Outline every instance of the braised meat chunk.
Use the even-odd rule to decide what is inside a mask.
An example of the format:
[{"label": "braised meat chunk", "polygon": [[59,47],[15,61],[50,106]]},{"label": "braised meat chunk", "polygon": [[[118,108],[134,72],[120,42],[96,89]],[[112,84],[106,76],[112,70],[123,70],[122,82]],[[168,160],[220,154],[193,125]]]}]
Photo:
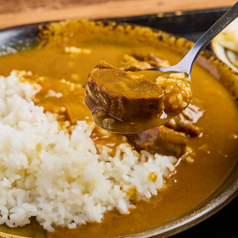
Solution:
[{"label": "braised meat chunk", "polygon": [[157,57],[154,54],[150,53],[152,54],[145,55],[135,54],[131,55],[125,54],[122,61],[121,60],[121,65],[120,69],[122,69],[128,71],[133,71],[144,70],[155,67],[166,67],[170,66],[167,60],[163,60]]},{"label": "braised meat chunk", "polygon": [[[86,89],[88,93],[88,99],[90,98],[94,104],[102,106],[114,116],[114,117],[128,119],[132,117],[138,117],[142,112],[146,117],[150,118],[152,114],[156,114],[164,109],[163,100],[163,93],[161,89],[156,86],[153,82],[145,79],[136,75],[125,71],[119,70],[108,64],[104,62],[100,62],[96,68],[90,74]],[[138,89],[143,87],[144,91],[138,90]],[[86,100],[86,104],[88,104],[88,100]],[[140,107],[135,107],[136,104]]]},{"label": "braised meat chunk", "polygon": [[186,152],[187,141],[188,141],[187,137],[197,137],[202,135],[202,129],[194,124],[203,116],[204,111],[197,106],[190,103],[188,107],[182,112],[178,115],[163,125],[152,129],[137,133],[130,134],[126,135],[129,141],[138,151],[143,150],[150,151],[148,152],[175,156],[179,158],[184,155],[187,151]]},{"label": "braised meat chunk", "polygon": [[180,114],[173,118],[169,121],[165,123],[165,126],[169,128],[173,129],[176,131],[183,132],[187,134],[189,136],[198,136],[202,134],[201,128],[197,127],[199,126],[194,125],[202,116],[204,112],[202,109],[195,105],[191,103],[190,103],[187,108],[180,113]]},{"label": "braised meat chunk", "polygon": [[[100,62],[95,69],[90,72],[86,86],[86,95],[85,102],[91,111],[95,122],[104,129],[111,131],[120,131],[124,133],[134,132],[133,127],[134,127],[133,123],[136,121],[138,125],[143,124],[143,122],[150,120],[163,112],[164,108],[164,95],[163,90],[156,85],[149,77],[143,78],[140,70],[137,74],[117,69],[110,65],[104,62]],[[159,75],[157,72],[153,72],[153,78]],[[152,74],[149,71],[145,73]]]},{"label": "braised meat chunk", "polygon": [[128,135],[127,136],[127,137],[130,142],[135,148],[135,149],[139,151],[141,150],[145,150],[152,153],[156,153],[175,156],[179,158],[180,157],[185,153],[186,149],[187,142],[187,138],[185,133],[177,132],[164,126],[160,126],[156,128],[155,128],[145,131]]}]

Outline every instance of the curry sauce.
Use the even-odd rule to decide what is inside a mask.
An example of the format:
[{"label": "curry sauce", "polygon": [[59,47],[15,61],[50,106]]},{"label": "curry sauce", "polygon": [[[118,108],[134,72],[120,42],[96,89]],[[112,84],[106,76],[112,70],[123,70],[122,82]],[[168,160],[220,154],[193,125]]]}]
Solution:
[{"label": "curry sauce", "polygon": [[[202,131],[198,137],[188,137],[188,145],[192,150],[188,159],[179,160],[175,174],[166,180],[165,190],[159,191],[158,196],[154,196],[148,201],[141,201],[136,204],[136,208],[126,215],[121,215],[117,210],[106,213],[102,223],[89,223],[74,229],[69,229],[65,227],[57,227],[53,233],[46,232],[44,236],[53,238],[62,237],[114,237],[138,232],[164,224],[185,214],[207,198],[220,186],[229,174],[237,160],[238,132],[238,114],[236,106],[229,92],[218,82],[214,76],[195,62],[192,73],[193,95],[193,103],[203,109],[204,113],[196,124]],[[118,67],[125,54],[148,54],[153,53],[160,58],[168,60],[172,66],[182,58],[181,54],[167,47],[150,44],[135,44],[130,40],[123,39],[119,44],[110,34],[105,36],[101,35],[95,40],[84,41],[83,36],[81,42],[79,37],[73,36],[65,40],[54,42],[46,46],[11,54],[0,58],[0,74],[7,75],[14,69],[30,71],[35,75],[40,75],[44,77],[35,81],[43,87],[35,97],[35,103],[44,107],[46,111],[50,111],[58,115],[62,128],[68,130],[79,120],[92,121],[91,114],[83,102],[85,94],[84,86],[89,72],[102,59]],[[106,144],[112,148],[118,143],[124,140],[124,136],[115,134],[110,135],[99,129],[95,129],[92,135],[93,140],[99,144]],[[83,53],[65,52],[65,46],[74,46],[79,49],[85,48],[91,50]],[[26,235],[32,233],[31,226],[24,230]],[[14,229],[15,234],[22,233],[20,229]],[[70,82],[77,88],[75,91]],[[73,94],[77,91],[82,93]],[[39,231],[43,228],[38,227]]]}]

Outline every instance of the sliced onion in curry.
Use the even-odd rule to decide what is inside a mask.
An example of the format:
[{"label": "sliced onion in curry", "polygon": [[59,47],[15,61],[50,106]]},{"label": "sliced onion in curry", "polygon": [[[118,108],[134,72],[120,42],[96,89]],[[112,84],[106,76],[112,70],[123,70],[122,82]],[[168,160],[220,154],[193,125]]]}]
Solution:
[{"label": "sliced onion in curry", "polygon": [[100,127],[108,131],[126,134],[143,131],[152,128],[156,127],[165,123],[185,109],[188,105],[192,95],[190,78],[184,73],[164,73],[156,71],[126,71],[118,69],[103,61],[101,61],[89,74],[86,84],[86,92],[85,103],[91,111],[95,123]]}]

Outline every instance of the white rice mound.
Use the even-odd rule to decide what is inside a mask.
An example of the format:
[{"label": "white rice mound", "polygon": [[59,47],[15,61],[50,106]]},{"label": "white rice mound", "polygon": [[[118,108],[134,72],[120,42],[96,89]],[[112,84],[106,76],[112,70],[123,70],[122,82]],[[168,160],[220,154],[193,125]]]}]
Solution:
[{"label": "white rice mound", "polygon": [[[163,187],[163,178],[175,169],[176,158],[156,154],[152,155],[145,151],[140,152],[133,151],[129,144],[125,143],[119,145],[116,151],[116,155],[112,157],[107,154],[107,147],[100,155],[90,137],[92,127],[84,121],[79,121],[75,129],[71,135],[59,130],[58,124],[52,115],[43,112],[43,108],[35,105],[30,99],[36,92],[30,84],[20,82],[18,74],[14,70],[8,78],[0,77],[0,224],[6,224],[10,227],[18,227],[30,223],[29,217],[35,217],[42,226],[49,231],[53,231],[55,226],[67,226],[73,228],[87,222],[101,222],[105,212],[117,208],[122,214],[126,214],[134,206],[130,201],[128,190],[136,187],[139,199],[147,199],[157,194],[157,190]],[[157,173],[157,180],[153,182],[149,180],[148,176],[151,171]]]}]

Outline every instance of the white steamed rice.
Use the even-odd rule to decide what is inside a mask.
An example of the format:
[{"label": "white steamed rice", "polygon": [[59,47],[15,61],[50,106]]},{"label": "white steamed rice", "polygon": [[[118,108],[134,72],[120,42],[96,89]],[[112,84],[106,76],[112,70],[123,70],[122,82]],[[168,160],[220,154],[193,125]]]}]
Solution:
[{"label": "white steamed rice", "polygon": [[[175,157],[162,156],[157,154],[152,155],[145,151],[138,153],[132,149],[126,142],[117,147],[116,155],[112,157],[107,154],[107,147],[100,155],[90,137],[92,127],[84,121],[79,121],[71,136],[58,129],[58,123],[51,114],[45,114],[42,107],[37,106],[29,99],[36,93],[30,84],[20,82],[18,74],[13,71],[9,77],[0,77],[0,225],[5,223],[10,227],[22,226],[30,222],[29,217],[36,217],[37,221],[47,230],[52,231],[54,226],[67,226],[72,228],[87,222],[100,222],[107,210],[117,209],[123,214],[128,213],[128,209],[134,208],[129,199],[128,190],[136,187],[139,199],[147,199],[157,194],[157,190],[163,188],[163,178],[175,169],[174,165],[176,161]],[[150,172],[157,172],[157,179],[154,183],[147,178]]]}]

